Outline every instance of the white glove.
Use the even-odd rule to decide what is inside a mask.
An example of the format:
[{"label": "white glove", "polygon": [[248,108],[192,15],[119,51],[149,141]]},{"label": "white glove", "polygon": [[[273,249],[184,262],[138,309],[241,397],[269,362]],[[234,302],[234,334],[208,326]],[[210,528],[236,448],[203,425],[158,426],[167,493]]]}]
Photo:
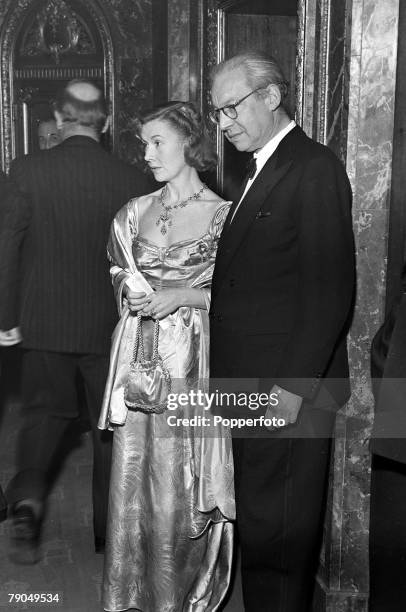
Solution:
[{"label": "white glove", "polygon": [[0,345],[5,347],[14,345],[20,343],[22,340],[22,338],[19,327],[16,327],[10,330],[0,330]]}]

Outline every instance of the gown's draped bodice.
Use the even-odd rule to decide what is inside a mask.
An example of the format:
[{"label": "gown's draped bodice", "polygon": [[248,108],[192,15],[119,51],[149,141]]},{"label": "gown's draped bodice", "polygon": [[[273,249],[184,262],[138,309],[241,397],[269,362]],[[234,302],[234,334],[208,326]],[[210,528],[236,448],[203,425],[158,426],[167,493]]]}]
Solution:
[{"label": "gown's draped bodice", "polygon": [[216,247],[216,240],[207,233],[203,237],[192,240],[187,240],[175,243],[168,247],[160,247],[145,238],[137,237],[133,245],[133,255],[139,269],[154,289],[166,287],[181,287],[190,286],[195,278],[207,268],[209,256]]},{"label": "gown's draped bodice", "polygon": [[229,203],[222,203],[218,208],[205,233],[200,237],[175,242],[167,247],[160,247],[148,239],[138,234],[138,213],[134,215],[132,254],[137,267],[146,279],[154,289],[166,287],[182,287],[191,286],[194,280],[199,277],[214,260],[218,241],[224,221],[229,209]]}]

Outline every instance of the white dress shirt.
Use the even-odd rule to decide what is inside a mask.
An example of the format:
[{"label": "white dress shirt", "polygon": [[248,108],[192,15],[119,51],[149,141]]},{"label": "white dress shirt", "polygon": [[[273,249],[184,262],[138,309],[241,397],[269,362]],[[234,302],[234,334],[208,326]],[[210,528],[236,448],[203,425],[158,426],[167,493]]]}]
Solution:
[{"label": "white dress shirt", "polygon": [[254,152],[253,156],[256,160],[256,171],[253,177],[248,180],[245,189],[233,214],[231,221],[232,222],[237,211],[243,199],[258,175],[268,160],[275,151],[282,140],[296,125],[295,121],[291,120],[288,125],[272,138],[260,149]]}]

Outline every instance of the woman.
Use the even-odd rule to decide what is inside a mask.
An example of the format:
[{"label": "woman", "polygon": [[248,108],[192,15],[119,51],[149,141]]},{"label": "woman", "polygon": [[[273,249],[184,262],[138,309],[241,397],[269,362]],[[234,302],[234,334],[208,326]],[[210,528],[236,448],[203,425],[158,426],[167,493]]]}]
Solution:
[{"label": "woman", "polygon": [[193,416],[193,405],[159,415],[126,409],[124,391],[134,348],[138,312],[142,315],[142,333],[146,351],[150,352],[155,320],[159,320],[159,353],[172,379],[172,392],[189,392],[208,381],[208,310],[210,302],[210,285],[217,242],[230,206],[202,183],[196,171],[206,169],[215,162],[199,115],[190,103],[172,102],[146,115],[141,122],[140,135],[145,145],[145,159],[157,181],[165,185],[154,193],[130,201],[117,215],[113,223],[108,248],[114,288],[121,319],[115,331],[110,369],[99,426],[114,428],[114,437],[103,591],[104,610],[123,610],[134,608],[143,612],[217,611],[229,585],[232,550],[232,520],[235,516],[231,446],[228,431],[213,432],[212,423],[195,427],[173,428],[170,416]]}]

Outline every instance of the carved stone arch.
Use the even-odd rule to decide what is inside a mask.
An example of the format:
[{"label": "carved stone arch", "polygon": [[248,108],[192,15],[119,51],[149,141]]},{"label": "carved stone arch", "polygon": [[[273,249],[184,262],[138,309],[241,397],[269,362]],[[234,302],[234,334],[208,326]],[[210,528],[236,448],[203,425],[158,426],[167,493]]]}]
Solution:
[{"label": "carved stone arch", "polygon": [[[15,60],[15,51],[16,43],[30,13],[34,11],[41,11],[52,0],[10,0],[1,29],[0,40],[0,78],[1,82],[0,109],[0,128],[2,163],[3,169],[8,170],[11,160],[16,156],[15,123],[16,97],[15,84],[16,79]],[[40,79],[45,77],[61,81],[79,77],[90,78],[99,78],[103,83],[104,91],[112,120],[111,125],[109,146],[115,150],[117,146],[116,137],[116,95],[114,75],[115,71],[115,51],[113,41],[111,22],[108,16],[108,9],[104,5],[103,0],[73,0],[75,6],[82,6],[84,11],[91,16],[101,39],[103,50],[103,65],[97,70],[90,67],[81,70],[69,69],[69,66],[39,67],[31,73]],[[71,7],[72,0],[64,0],[65,4]]]}]

